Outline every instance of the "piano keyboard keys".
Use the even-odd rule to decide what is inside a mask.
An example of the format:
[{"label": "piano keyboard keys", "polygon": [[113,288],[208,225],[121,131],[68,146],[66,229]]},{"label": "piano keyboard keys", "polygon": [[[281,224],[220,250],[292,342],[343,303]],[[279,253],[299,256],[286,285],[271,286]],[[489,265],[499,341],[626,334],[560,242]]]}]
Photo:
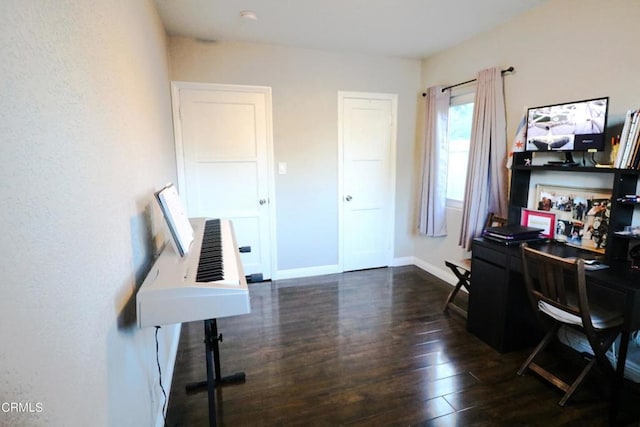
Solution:
[{"label": "piano keyboard keys", "polygon": [[202,242],[196,278],[196,282],[210,282],[224,279],[224,270],[220,219],[212,219],[205,222]]}]

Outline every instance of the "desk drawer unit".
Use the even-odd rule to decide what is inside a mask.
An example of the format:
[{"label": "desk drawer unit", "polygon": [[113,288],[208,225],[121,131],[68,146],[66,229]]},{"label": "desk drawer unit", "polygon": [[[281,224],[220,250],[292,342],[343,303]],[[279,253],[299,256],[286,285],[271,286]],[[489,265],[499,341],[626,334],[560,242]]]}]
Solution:
[{"label": "desk drawer unit", "polygon": [[532,346],[536,344],[541,335],[529,302],[522,276],[517,265],[517,249],[488,242],[474,240],[472,252],[472,273],[467,325],[467,330],[498,351],[502,353]]}]

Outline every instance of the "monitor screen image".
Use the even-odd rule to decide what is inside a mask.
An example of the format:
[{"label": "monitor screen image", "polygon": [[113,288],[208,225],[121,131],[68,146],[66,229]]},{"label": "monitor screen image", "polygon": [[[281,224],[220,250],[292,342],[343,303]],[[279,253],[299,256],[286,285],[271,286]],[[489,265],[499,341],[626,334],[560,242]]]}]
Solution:
[{"label": "monitor screen image", "polygon": [[527,117],[526,151],[605,151],[605,134],[607,118],[608,97],[539,107],[528,108]]}]

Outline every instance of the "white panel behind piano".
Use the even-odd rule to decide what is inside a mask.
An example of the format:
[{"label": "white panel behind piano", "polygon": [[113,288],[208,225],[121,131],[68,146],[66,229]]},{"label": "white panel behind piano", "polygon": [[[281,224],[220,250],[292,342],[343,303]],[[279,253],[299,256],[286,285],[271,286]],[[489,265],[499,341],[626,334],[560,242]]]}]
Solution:
[{"label": "white panel behind piano", "polygon": [[[199,102],[197,108],[193,108],[193,113],[202,116],[196,121],[206,128],[199,128],[200,132],[188,136],[193,137],[197,148],[196,161],[203,162],[228,159],[247,158],[255,158],[257,154],[255,127],[245,125],[254,123],[255,108],[250,104],[220,104],[216,102],[207,103]],[[228,126],[227,123],[235,123],[235,126]],[[192,108],[189,104],[184,108]],[[233,144],[225,143],[233,140]]]},{"label": "white panel behind piano", "polygon": [[[200,163],[193,172],[197,178],[197,184],[193,186],[199,192],[189,199],[189,216],[213,216],[223,218],[229,218],[229,212],[225,212],[225,206],[218,201],[227,200],[226,204],[232,207],[231,212],[243,211],[255,215],[259,196],[256,192],[258,176],[255,163]],[[235,177],[230,181],[229,176]],[[211,183],[218,183],[218,185],[211,185]]]}]

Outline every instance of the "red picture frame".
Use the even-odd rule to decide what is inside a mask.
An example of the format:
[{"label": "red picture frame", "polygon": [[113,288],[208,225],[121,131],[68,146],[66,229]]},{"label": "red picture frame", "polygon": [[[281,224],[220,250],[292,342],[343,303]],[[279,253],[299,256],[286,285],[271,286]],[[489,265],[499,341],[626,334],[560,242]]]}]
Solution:
[{"label": "red picture frame", "polygon": [[529,209],[522,209],[521,216],[521,225],[532,227],[541,228],[544,230],[541,234],[544,238],[553,239],[555,235],[556,215],[552,212]]}]

